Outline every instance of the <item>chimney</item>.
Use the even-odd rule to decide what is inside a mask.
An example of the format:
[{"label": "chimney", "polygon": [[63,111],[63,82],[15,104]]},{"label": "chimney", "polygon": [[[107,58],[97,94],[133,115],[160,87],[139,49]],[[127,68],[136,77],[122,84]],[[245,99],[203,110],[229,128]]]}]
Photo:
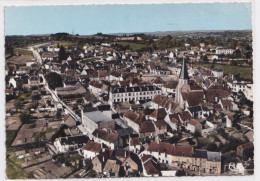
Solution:
[{"label": "chimney", "polygon": [[104,164],[105,160],[105,159],[103,154],[102,161]]},{"label": "chimney", "polygon": [[127,156],[127,151],[125,149],[125,159]]}]

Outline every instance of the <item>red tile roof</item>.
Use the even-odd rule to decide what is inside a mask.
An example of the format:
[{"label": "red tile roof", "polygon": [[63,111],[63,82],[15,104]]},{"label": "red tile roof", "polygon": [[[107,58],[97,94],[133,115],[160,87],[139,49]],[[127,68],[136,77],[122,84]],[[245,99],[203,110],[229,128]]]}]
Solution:
[{"label": "red tile roof", "polygon": [[246,143],[245,143],[239,146],[240,147],[244,149],[244,150],[253,148],[253,143],[252,142],[248,142]]},{"label": "red tile roof", "polygon": [[83,150],[86,150],[98,153],[100,152],[102,148],[101,149],[101,144],[100,143],[96,143],[92,141],[88,141],[88,142],[83,148]]},{"label": "red tile roof", "polygon": [[147,149],[147,151],[157,152],[164,153],[172,155],[174,150],[174,146],[175,147],[173,144],[167,143],[162,142],[158,143],[156,141],[152,141],[149,145]]},{"label": "red tile roof", "polygon": [[165,84],[164,85],[165,88],[173,89],[177,89],[176,88],[178,84],[179,83],[175,81],[171,81]]},{"label": "red tile roof", "polygon": [[164,121],[166,120],[156,120],[158,121],[154,121],[154,122],[157,128],[158,127],[164,127],[162,126],[166,127],[168,124]]},{"label": "red tile roof", "polygon": [[156,119],[164,119],[165,118],[167,114],[164,108],[158,108],[160,109],[156,109],[149,115],[152,117]]},{"label": "red tile roof", "polygon": [[166,82],[160,77],[155,78],[152,82],[154,84],[164,84]]},{"label": "red tile roof", "polygon": [[109,132],[104,130],[96,129],[92,134],[97,137],[104,140],[109,142],[112,143],[113,143],[117,140],[118,136],[116,133]]},{"label": "red tile roof", "polygon": [[190,121],[189,119],[189,124],[196,126],[196,124],[200,123],[195,119],[191,119]]},{"label": "red tile roof", "polygon": [[153,125],[152,121],[146,121],[142,122],[139,132],[142,133],[150,132],[154,132],[155,130],[154,123]]},{"label": "red tile roof", "polygon": [[228,106],[232,106],[232,102],[229,100],[221,100],[221,102],[224,107]]},{"label": "red tile roof", "polygon": [[133,138],[132,138],[130,142],[130,145],[140,145],[141,144],[139,138],[137,137]]},{"label": "red tile roof", "polygon": [[174,150],[173,155],[179,156],[192,157],[193,153],[193,147],[190,146],[176,145]]},{"label": "red tile roof", "polygon": [[221,98],[225,98],[231,95],[229,91],[228,90],[218,89],[209,89],[205,91],[205,95],[207,100],[207,102],[214,103],[215,101],[215,97],[218,97],[219,99]]},{"label": "red tile roof", "polygon": [[125,117],[129,119],[139,125],[144,121],[145,121],[145,115],[143,114],[139,114],[130,110],[124,114],[124,118]]},{"label": "red tile roof", "polygon": [[202,92],[182,92],[182,95],[183,99],[187,101],[190,107],[191,106],[196,106],[202,103],[203,103],[204,93]]}]

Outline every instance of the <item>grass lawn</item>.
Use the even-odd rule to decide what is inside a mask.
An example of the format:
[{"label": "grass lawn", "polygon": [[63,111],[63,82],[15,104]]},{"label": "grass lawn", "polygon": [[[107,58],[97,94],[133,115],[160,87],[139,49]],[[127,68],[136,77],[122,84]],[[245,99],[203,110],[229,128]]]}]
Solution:
[{"label": "grass lawn", "polygon": [[99,58],[91,58],[87,59],[84,59],[81,61],[82,63],[93,62],[101,59]]},{"label": "grass lawn", "polygon": [[21,160],[17,158],[16,157],[15,153],[8,152],[6,156],[6,174],[9,180],[10,179],[24,179],[29,178],[29,174],[24,171],[21,167],[20,165],[25,161],[22,158]]},{"label": "grass lawn", "polygon": [[55,128],[48,127],[46,131],[46,133],[55,132],[58,130],[57,128],[53,129]]},{"label": "grass lawn", "polygon": [[20,49],[15,49],[12,51],[17,52],[23,55],[33,55],[32,52],[32,51]]},{"label": "grass lawn", "polygon": [[[59,42],[60,47],[62,45],[64,48],[68,48],[70,46],[75,46],[76,44],[76,42]],[[57,48],[57,44],[54,44],[54,47]]]},{"label": "grass lawn", "polygon": [[16,135],[17,130],[6,130],[6,147],[9,147],[12,143]]},{"label": "grass lawn", "polygon": [[243,79],[248,80],[252,80],[252,74],[253,68],[251,67],[239,66],[235,66],[219,64],[196,64],[199,66],[201,66],[207,68],[211,68],[212,65],[214,65],[215,68],[219,68],[223,70],[225,74],[232,74],[236,75],[240,74],[240,77]]}]

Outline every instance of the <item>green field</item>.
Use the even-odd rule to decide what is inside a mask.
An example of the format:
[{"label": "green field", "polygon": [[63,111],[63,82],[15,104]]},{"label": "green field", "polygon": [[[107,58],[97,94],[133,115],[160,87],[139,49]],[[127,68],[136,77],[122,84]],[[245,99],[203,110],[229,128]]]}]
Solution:
[{"label": "green field", "polygon": [[6,130],[6,147],[12,146],[11,145],[16,135],[17,130]]},{"label": "green field", "polygon": [[32,51],[21,49],[14,49],[13,52],[16,52],[23,55],[33,55],[32,52]]},{"label": "green field", "polygon": [[86,59],[83,59],[82,62],[83,63],[93,62],[101,59],[99,58],[90,58]]},{"label": "green field", "polygon": [[235,66],[219,64],[196,64],[199,66],[201,66],[207,68],[211,68],[212,65],[214,65],[215,68],[219,68],[223,70],[225,74],[230,75],[228,74],[240,75],[240,79],[241,78],[245,80],[252,80],[252,73],[253,69],[252,67],[240,66]]},{"label": "green field", "polygon": [[147,47],[147,45],[143,43],[128,42],[124,42],[118,41],[120,42],[113,42],[119,44],[123,46],[129,45],[130,49],[135,50],[133,51],[137,51]]},{"label": "green field", "polygon": [[[68,48],[70,46],[74,46],[78,43],[74,42],[60,42],[59,41],[59,46],[63,46],[64,48]],[[56,49],[58,44],[54,44],[54,46]]]},{"label": "green field", "polygon": [[25,172],[24,171],[21,167],[21,165],[24,161],[22,158],[21,160],[17,158],[16,157],[15,153],[8,152],[6,158],[6,174],[9,179],[24,179],[29,178],[29,174]]}]

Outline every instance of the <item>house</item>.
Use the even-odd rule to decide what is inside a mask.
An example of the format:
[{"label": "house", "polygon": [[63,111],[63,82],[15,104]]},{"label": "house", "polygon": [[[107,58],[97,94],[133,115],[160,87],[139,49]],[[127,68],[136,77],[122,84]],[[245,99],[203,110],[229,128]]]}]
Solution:
[{"label": "house", "polygon": [[155,86],[136,86],[134,87],[120,87],[114,88],[114,89],[109,91],[109,104],[111,105],[114,103],[127,102],[132,101],[147,100],[151,99],[156,95],[162,94],[161,93],[161,89]]},{"label": "house", "polygon": [[138,155],[132,152],[128,152],[128,154],[126,158],[123,162],[121,166],[123,167],[126,173],[126,175],[129,175],[131,172],[136,171],[140,173],[142,173],[142,167],[141,162]]},{"label": "house", "polygon": [[155,133],[157,136],[160,135],[165,135],[167,132],[167,125],[168,125],[165,120],[161,119],[162,120],[153,121],[155,128]]},{"label": "house", "polygon": [[155,95],[151,102],[151,108],[155,109],[164,108],[165,108],[166,112],[169,113],[173,113],[178,112],[181,110],[178,108],[178,104],[175,103],[173,98],[171,98],[164,96],[160,95],[156,95],[156,97]]},{"label": "house", "polygon": [[254,155],[254,146],[252,142],[249,142],[245,143],[241,145],[240,144],[237,148],[237,156],[243,159],[244,160],[248,160],[249,158],[253,159]]},{"label": "house", "polygon": [[206,172],[209,173],[216,174],[220,174],[221,172],[221,153],[219,152],[215,152],[207,151],[207,161]]},{"label": "house", "polygon": [[222,54],[226,55],[231,54],[233,54],[234,50],[230,48],[218,47],[216,47],[215,53],[218,55]]},{"label": "house", "polygon": [[152,81],[152,85],[159,87],[157,88],[162,88],[163,84],[165,84],[165,82],[161,77],[157,77],[153,80]]},{"label": "house", "polygon": [[85,112],[84,113],[82,109],[81,114],[82,120],[82,124],[89,132],[91,134],[97,129],[104,129],[102,128],[109,130],[114,130],[115,128],[115,121],[111,118],[107,116],[100,111]]},{"label": "house", "polygon": [[200,134],[202,130],[202,126],[201,123],[200,123],[195,119],[191,119],[187,124],[186,129],[192,133],[199,132]]},{"label": "house", "polygon": [[8,88],[10,89],[5,89],[5,94],[10,96],[14,95],[14,91],[13,88]]},{"label": "house", "polygon": [[195,106],[193,106],[188,108],[188,110],[191,114],[193,118],[198,119],[204,118],[203,117],[203,111],[201,106],[199,105]]},{"label": "house", "polygon": [[228,99],[223,99],[219,102],[222,108],[222,109],[227,110],[232,110],[233,109],[233,105],[231,101]]},{"label": "house", "polygon": [[140,130],[139,129],[140,134],[140,138],[146,138],[146,137],[150,138],[154,138],[156,136],[155,127],[152,121],[145,121],[141,123]]},{"label": "house", "polygon": [[31,76],[28,80],[28,84],[31,86],[38,86],[40,83],[40,78],[37,76]]},{"label": "house", "polygon": [[64,117],[63,122],[63,124],[67,125],[69,128],[76,128],[76,124],[77,126],[76,121],[70,114],[66,114]]},{"label": "house", "polygon": [[169,97],[173,97],[174,99],[176,92],[176,88],[178,84],[178,82],[174,81],[169,81],[169,82],[165,84],[161,87],[162,91],[162,94]]},{"label": "house", "polygon": [[120,82],[118,81],[123,81],[122,74],[120,72],[116,72],[116,71],[112,73],[108,76],[108,80],[111,82],[113,81]]},{"label": "house", "polygon": [[189,169],[191,169],[191,166],[193,158],[193,147],[189,146],[180,145],[176,145],[173,151],[172,158],[172,166],[175,167],[179,167]]},{"label": "house", "polygon": [[92,160],[95,157],[100,153],[102,149],[102,145],[100,143],[96,143],[92,141],[88,141],[86,145],[81,149],[82,155],[83,153],[84,158],[87,158]]},{"label": "house", "polygon": [[103,170],[103,174],[107,176],[108,177],[119,177],[120,174],[119,173],[121,170],[121,165],[117,163],[117,160],[113,160],[109,159],[106,162],[106,163]]},{"label": "house", "polygon": [[107,160],[113,156],[113,151],[108,149],[103,150],[105,151],[99,152],[101,153],[97,155],[92,161],[93,167],[92,169],[96,171],[98,173],[102,173],[103,175],[103,170],[105,166]]},{"label": "house", "polygon": [[215,77],[222,78],[224,73],[223,74],[223,70],[218,68],[213,68],[212,71],[213,76]]},{"label": "house", "polygon": [[142,148],[142,145],[138,137],[133,137],[135,138],[130,138],[129,143],[129,151],[131,151],[137,154],[139,154]]},{"label": "house", "polygon": [[20,77],[19,76],[15,76],[15,77],[10,78],[9,83],[9,87],[17,88],[21,88],[23,83]]},{"label": "house", "polygon": [[180,123],[178,119],[176,119],[176,115],[170,114],[168,114],[165,119],[165,121],[170,127],[172,131],[177,131],[178,129],[178,127]]},{"label": "house", "polygon": [[97,129],[91,134],[94,136],[92,136],[95,142],[106,145],[108,148],[113,149],[117,148],[118,147],[122,147],[123,145],[123,139],[116,133],[99,129]]},{"label": "house", "polygon": [[167,113],[165,110],[165,108],[158,108],[160,109],[156,109],[148,116],[150,120],[155,120],[153,121],[162,120],[166,117]]},{"label": "house", "polygon": [[148,146],[147,150],[143,153],[151,155],[158,159],[158,162],[167,164],[171,164],[172,162],[172,157],[175,146],[176,145],[168,143],[152,141]]},{"label": "house", "polygon": [[159,164],[156,158],[151,155],[145,155],[145,154],[141,156],[142,165],[143,169],[143,175],[147,177],[157,177],[161,175],[161,172]]},{"label": "house", "polygon": [[228,128],[231,128],[233,124],[234,119],[233,114],[227,114],[229,115],[225,115],[226,125],[224,125]]},{"label": "house", "polygon": [[30,60],[27,60],[26,62],[26,66],[29,67],[33,64],[37,63],[38,62],[34,59]]},{"label": "house", "polygon": [[102,83],[96,82],[91,81],[90,83],[89,81],[89,90],[93,93],[98,95],[102,95],[100,94],[107,92],[107,90],[108,86]]},{"label": "house", "polygon": [[59,153],[63,153],[76,150],[83,147],[88,141],[90,139],[86,136],[84,135],[82,136],[75,136],[65,137],[61,137],[57,139],[54,141],[54,145],[57,150]]},{"label": "house", "polygon": [[58,96],[62,96],[77,95],[82,95],[86,94],[86,89],[78,82],[73,86],[63,87],[59,87],[55,89],[55,94]]},{"label": "house", "polygon": [[203,173],[220,174],[221,172],[221,153],[219,152],[214,152],[201,149],[195,149],[194,152],[194,156],[193,167],[192,165],[193,170]]},{"label": "house", "polygon": [[124,114],[123,118],[126,124],[133,129],[136,133],[140,134],[140,127],[142,122],[145,121],[145,116],[144,114],[140,114],[132,111],[130,110]]}]

